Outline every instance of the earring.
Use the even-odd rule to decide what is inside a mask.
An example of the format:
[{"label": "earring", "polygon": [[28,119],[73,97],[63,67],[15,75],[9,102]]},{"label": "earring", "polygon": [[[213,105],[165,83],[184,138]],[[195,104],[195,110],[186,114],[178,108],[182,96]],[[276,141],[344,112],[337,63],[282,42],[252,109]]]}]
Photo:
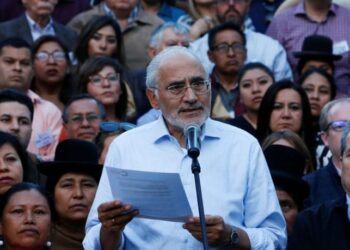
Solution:
[{"label": "earring", "polygon": [[51,241],[47,241],[46,244],[47,247],[51,247]]}]

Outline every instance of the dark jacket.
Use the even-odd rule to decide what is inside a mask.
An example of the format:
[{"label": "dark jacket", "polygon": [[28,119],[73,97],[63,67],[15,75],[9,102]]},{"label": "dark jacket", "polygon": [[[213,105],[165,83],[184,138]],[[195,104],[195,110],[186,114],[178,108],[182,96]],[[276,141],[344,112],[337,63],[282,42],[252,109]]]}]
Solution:
[{"label": "dark jacket", "polygon": [[[0,40],[7,38],[14,37],[18,37],[23,39],[31,45],[33,44],[33,39],[31,33],[30,27],[25,14],[24,14],[19,17],[6,22],[0,23]],[[77,41],[77,34],[72,30],[54,21],[53,22],[53,28],[55,31],[55,35],[62,39],[63,42],[71,52],[73,50]]]},{"label": "dark jacket", "polygon": [[304,180],[307,181],[310,187],[310,195],[305,202],[305,206],[308,207],[326,202],[327,201],[337,199],[344,196],[345,193],[341,184],[340,177],[331,159],[327,166],[303,177]]},{"label": "dark jacket", "polygon": [[350,225],[347,213],[347,207],[345,195],[342,198],[313,207],[303,211],[298,215],[293,229],[293,233],[288,244],[288,250],[292,250],[296,249],[301,250],[315,250],[313,249],[322,250],[341,250],[350,249]]}]

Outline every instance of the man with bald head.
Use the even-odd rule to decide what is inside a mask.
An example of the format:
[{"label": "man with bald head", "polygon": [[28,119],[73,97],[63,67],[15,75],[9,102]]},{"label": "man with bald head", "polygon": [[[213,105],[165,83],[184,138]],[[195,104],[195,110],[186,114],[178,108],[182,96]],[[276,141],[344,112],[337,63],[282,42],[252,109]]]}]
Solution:
[{"label": "man with bald head", "polygon": [[[202,245],[201,229],[198,214],[194,180],[190,168],[192,159],[187,155],[184,131],[189,124],[196,124],[201,130],[201,153],[198,159],[202,167],[201,176],[208,244],[213,249],[282,249],[286,246],[285,224],[266,163],[258,143],[253,137],[239,129],[210,119],[211,91],[210,82],[201,62],[194,54],[184,47],[175,46],[166,49],[153,58],[147,69],[147,95],[153,108],[160,110],[162,115],[155,121],[135,129],[120,136],[112,142],[104,166],[118,167],[124,169],[172,173],[179,174],[194,215],[182,223],[138,218],[139,211],[121,200],[114,200],[105,168],[88,218],[84,243],[85,249],[151,249],[200,249]],[[138,152],[137,156],[130,152]]]}]

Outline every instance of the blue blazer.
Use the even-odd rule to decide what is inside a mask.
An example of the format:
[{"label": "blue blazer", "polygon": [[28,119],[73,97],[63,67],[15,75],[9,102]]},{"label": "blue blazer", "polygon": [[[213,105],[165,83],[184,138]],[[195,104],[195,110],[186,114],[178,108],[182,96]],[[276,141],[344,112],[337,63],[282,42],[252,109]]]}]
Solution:
[{"label": "blue blazer", "polygon": [[327,201],[337,199],[344,196],[345,192],[343,189],[340,178],[332,161],[331,159],[327,166],[305,176],[303,179],[309,183],[310,189],[310,193],[309,197],[305,200],[305,206],[307,207],[326,202]]}]

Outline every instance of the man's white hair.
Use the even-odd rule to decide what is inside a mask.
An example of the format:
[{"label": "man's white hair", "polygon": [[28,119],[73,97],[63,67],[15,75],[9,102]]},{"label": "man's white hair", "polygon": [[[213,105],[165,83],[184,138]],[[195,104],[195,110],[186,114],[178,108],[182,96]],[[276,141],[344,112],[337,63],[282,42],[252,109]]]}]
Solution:
[{"label": "man's white hair", "polygon": [[159,84],[159,70],[162,65],[168,63],[166,62],[171,61],[172,58],[181,56],[189,58],[193,58],[203,69],[203,72],[205,72],[205,79],[208,79],[209,77],[204,68],[199,58],[190,50],[189,49],[182,46],[173,46],[168,48],[167,48],[162,51],[152,59],[147,68],[146,85],[149,88],[155,88],[160,85]]}]

